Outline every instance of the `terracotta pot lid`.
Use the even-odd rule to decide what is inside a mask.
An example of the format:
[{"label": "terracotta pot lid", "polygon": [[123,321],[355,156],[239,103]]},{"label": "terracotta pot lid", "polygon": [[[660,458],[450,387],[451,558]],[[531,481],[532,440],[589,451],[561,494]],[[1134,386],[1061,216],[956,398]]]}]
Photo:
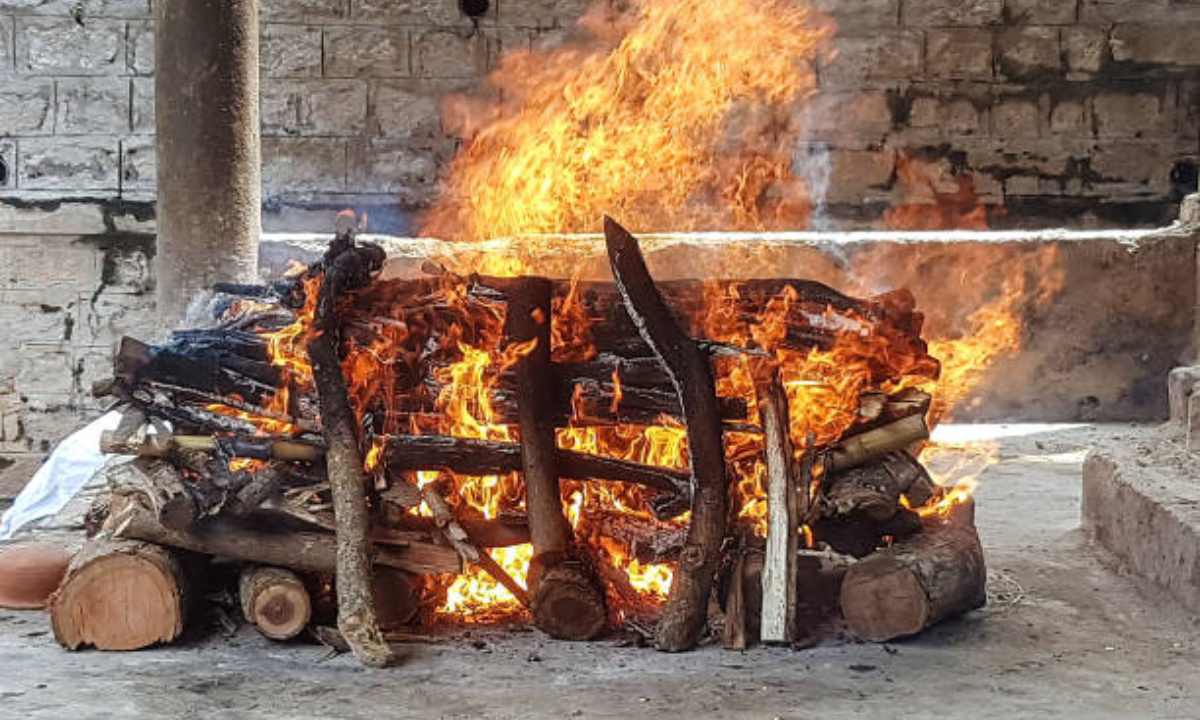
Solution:
[{"label": "terracotta pot lid", "polygon": [[45,607],[48,597],[58,586],[72,557],[66,549],[49,543],[27,542],[0,547],[0,607],[12,609],[39,609]]}]

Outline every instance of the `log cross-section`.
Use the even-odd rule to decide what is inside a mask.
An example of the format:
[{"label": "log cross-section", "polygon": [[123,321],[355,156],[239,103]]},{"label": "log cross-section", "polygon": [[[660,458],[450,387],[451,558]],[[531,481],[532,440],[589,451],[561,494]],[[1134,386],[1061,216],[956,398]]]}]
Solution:
[{"label": "log cross-section", "polygon": [[311,337],[307,348],[319,401],[329,480],[337,526],[337,568],[338,628],[356,656],[367,666],[382,667],[392,662],[392,652],[378,625],[373,602],[370,548],[367,535],[369,521],[365,495],[367,486],[363,469],[363,459],[356,430],[357,424],[341,368],[338,352],[339,323],[336,310],[337,299],[346,292],[365,285],[381,266],[384,258],[382,248],[370,245],[356,247],[351,230],[335,239],[325,258]]},{"label": "log cross-section", "polygon": [[636,238],[608,216],[603,222],[610,265],[629,317],[648,346],[663,365],[679,397],[686,423],[690,465],[694,487],[687,543],[678,562],[670,592],[656,631],[656,646],[663,651],[683,651],[695,647],[705,626],[709,599],[728,522],[728,492],[721,416],[709,355],[677,324],[648,270]]},{"label": "log cross-section", "polygon": [[238,587],[240,603],[245,619],[256,627],[265,637],[275,640],[287,640],[300,634],[307,626],[311,618],[312,608],[309,593],[300,577],[291,571],[283,568],[256,566],[247,566],[240,574]]},{"label": "log cross-section", "polygon": [[549,411],[550,401],[546,380],[549,376],[551,352],[551,282],[544,278],[528,277],[514,280],[509,293],[505,332],[512,351],[520,353],[516,364],[519,431],[527,513],[534,553],[529,579],[533,619],[536,626],[553,637],[571,640],[585,640],[596,636],[604,629],[607,617],[602,590],[583,564],[569,562],[573,553],[573,532],[564,513],[557,461],[555,427]]}]

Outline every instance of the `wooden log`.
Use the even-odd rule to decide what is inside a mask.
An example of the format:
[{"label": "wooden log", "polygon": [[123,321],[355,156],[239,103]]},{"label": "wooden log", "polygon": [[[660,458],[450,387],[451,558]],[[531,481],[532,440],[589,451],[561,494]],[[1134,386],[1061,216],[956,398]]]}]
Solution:
[{"label": "wooden log", "polygon": [[269,500],[277,498],[281,495],[284,478],[284,473],[280,468],[273,466],[268,466],[251,473],[249,481],[237,490],[226,507],[235,515],[246,515],[255,511]]},{"label": "wooden log", "polygon": [[[382,461],[392,473],[420,470],[449,470],[457,474],[481,476],[502,474],[521,470],[521,446],[511,443],[440,436],[391,435],[385,438]],[[554,461],[563,477],[578,480],[599,479],[639,485],[664,493],[675,494],[688,492],[687,474],[678,471],[560,449],[554,449]]]},{"label": "wooden log", "polygon": [[723,643],[725,648],[731,650],[745,650],[748,646],[746,607],[744,590],[745,584],[746,555],[739,551],[732,567],[725,596],[724,608],[725,622],[723,630]]},{"label": "wooden log", "polygon": [[608,618],[604,595],[591,568],[576,559],[565,559],[551,566],[541,568],[538,588],[530,599],[536,623],[539,628],[556,638],[568,640],[589,640],[598,636],[607,628]]},{"label": "wooden log", "polygon": [[927,416],[932,403],[932,396],[914,388],[907,388],[889,396],[877,391],[870,391],[860,396],[858,413],[860,422],[848,429],[842,436],[843,443],[856,436],[887,426],[914,415]]},{"label": "wooden log", "polygon": [[767,476],[768,532],[762,580],[763,585],[760,636],[763,643],[792,643],[796,638],[797,627],[796,622],[796,558],[799,547],[799,526],[808,513],[807,480],[801,485],[795,465],[795,457],[790,435],[790,419],[787,396],[777,371],[773,370],[768,378],[757,385],[758,408],[764,432],[765,463]]},{"label": "wooden log", "polygon": [[515,362],[522,470],[527,514],[534,553],[529,575],[530,606],[535,626],[552,637],[568,640],[585,640],[593,638],[605,628],[607,617],[603,591],[583,564],[572,564],[574,537],[563,508],[554,424],[548,414],[550,396],[545,381],[550,372],[551,336],[551,284],[547,279],[527,277],[514,280],[509,292],[505,328],[506,339],[512,348],[521,347],[521,355]]},{"label": "wooden log", "polygon": [[199,515],[198,503],[174,466],[162,461],[140,458],[131,462],[116,465],[105,474],[111,491],[120,494],[138,493],[153,512],[158,522],[169,529],[181,530],[192,524]]},{"label": "wooden log", "polygon": [[929,439],[929,430],[923,415],[912,415],[886,426],[853,437],[841,443],[830,450],[826,459],[826,468],[832,473],[861,466],[892,452],[903,450],[918,442]]},{"label": "wooden log", "polygon": [[853,565],[846,574],[841,591],[841,608],[852,632],[862,639],[880,642],[915,634],[949,617],[981,607],[986,603],[986,570],[981,544],[973,527],[950,524],[935,524],[926,527],[925,531],[895,543],[891,548],[877,553]]},{"label": "wooden log", "polygon": [[169,421],[179,432],[203,432],[249,436],[258,431],[257,426],[250,421],[183,404],[166,394],[145,387],[127,388],[119,382],[115,382],[112,387],[112,394],[151,417]]},{"label": "wooden log", "polygon": [[265,393],[271,392],[280,384],[282,377],[280,369],[268,362],[249,359],[233,353],[209,350],[202,347],[173,348],[168,346],[151,346],[129,337],[124,337],[114,360],[114,375],[132,388],[146,379],[221,395],[236,395],[257,403]]},{"label": "wooden log", "polygon": [[257,566],[248,566],[242,570],[239,579],[239,598],[244,617],[263,635],[274,640],[287,640],[303,632],[308,625],[312,615],[312,606],[308,592],[302,579],[292,571],[281,568]]},{"label": "wooden log", "polygon": [[[273,532],[262,528],[254,521],[223,517],[211,518],[194,524],[182,531],[171,530],[159,524],[151,511],[135,496],[116,496],[112,498],[110,515],[104,529],[114,537],[143,540],[170,547],[246,562],[287,568],[303,572],[333,572],[337,566],[337,540],[329,533],[299,531]],[[371,555],[374,564],[393,567],[418,574],[458,573],[463,569],[459,556],[452,548],[419,542],[410,542],[405,545],[376,545]]]},{"label": "wooden log", "polygon": [[923,484],[930,479],[924,467],[905,451],[894,451],[886,454],[874,462],[847,470],[832,473],[824,485],[824,501],[830,514],[842,516],[859,515],[872,520],[883,522],[889,520],[901,509],[900,498],[919,482],[922,495],[928,491]]},{"label": "wooden log", "polygon": [[[569,375],[552,367],[550,381],[553,387],[546,416],[558,427],[577,426],[605,426],[615,424],[656,425],[663,415],[682,420],[682,413],[672,387],[643,387],[622,381],[619,399],[611,372],[602,378]],[[502,376],[499,384],[489,395],[498,422],[514,424],[518,417],[515,377]],[[718,398],[722,418],[729,422],[746,421],[748,411],[747,402],[741,398]],[[434,378],[425,383],[433,395],[440,393],[446,386]],[[589,372],[593,367],[582,367]]]},{"label": "wooden log", "polygon": [[144,542],[94,539],[88,541],[72,561],[58,589],[50,598],[48,608],[55,638],[64,647],[74,650],[87,645],[103,650],[132,650],[173,641],[183,632],[188,607],[188,579],[181,559],[174,553],[164,548]]},{"label": "wooden log", "polygon": [[365,285],[382,266],[385,255],[381,248],[371,245],[357,247],[351,231],[334,240],[323,262],[323,275],[314,316],[313,333],[306,345],[319,400],[327,468],[337,525],[337,564],[338,628],[358,659],[370,667],[384,667],[393,660],[393,654],[378,625],[372,597],[370,548],[367,533],[369,518],[366,502],[367,486],[357,431],[358,423],[351,404],[338,353],[339,325],[337,302],[345,293]]},{"label": "wooden log", "polygon": [[584,507],[578,531],[582,536],[593,538],[603,537],[616,541],[627,547],[630,555],[644,564],[657,564],[676,561],[686,544],[687,532],[686,528],[623,512],[608,512],[600,508]]},{"label": "wooden log", "polygon": [[221,452],[225,457],[294,462],[317,462],[324,458],[324,447],[302,441],[247,436],[150,435],[139,442],[118,442],[115,437],[102,434],[101,447],[104,452],[115,454],[135,455],[147,458],[163,458],[179,451]]},{"label": "wooden log", "polygon": [[922,526],[918,513],[899,507],[892,517],[884,521],[874,520],[862,514],[824,518],[811,525],[815,543],[827,545],[837,552],[859,558],[865,557],[891,542],[921,532]]},{"label": "wooden log", "polygon": [[842,584],[849,569],[856,561],[853,557],[828,549],[818,550],[801,549],[797,555],[797,642],[804,643],[815,642],[828,629],[841,623],[840,599]]},{"label": "wooden log", "polygon": [[376,567],[372,577],[372,585],[376,611],[380,628],[385,633],[394,632],[411,624],[416,618],[420,609],[420,585],[412,574],[398,569],[386,567]]},{"label": "wooden log", "polygon": [[[936,379],[941,369],[937,360],[928,355],[927,346],[921,338],[923,316],[915,310],[915,300],[909,291],[899,291],[867,300],[853,299],[817,282],[788,279],[757,279],[740,281],[720,280],[669,281],[657,284],[667,309],[680,327],[698,334],[697,320],[713,310],[714,297],[722,304],[722,312],[746,325],[754,326],[771,301],[788,298],[787,331],[780,346],[799,351],[831,348],[837,340],[840,329],[848,323],[864,332],[886,338],[894,352],[868,358],[875,380],[896,376],[899,371]],[[653,355],[624,310],[622,293],[612,283],[559,281],[554,285],[556,298],[574,294],[590,322],[593,342],[598,351],[631,358]],[[491,300],[503,299],[513,280],[474,276],[472,293]],[[819,322],[831,312],[838,314],[845,322]]]},{"label": "wooden log", "polygon": [[689,526],[688,541],[675,570],[673,583],[656,632],[656,646],[663,651],[682,651],[695,647],[704,629],[709,598],[720,558],[720,548],[727,531],[728,493],[720,412],[709,357],[678,325],[657,289],[647,268],[636,239],[612,219],[605,217],[605,235],[610,265],[629,317],[644,341],[663,364],[676,388],[686,421],[691,473],[695,489],[692,498],[692,518]]}]

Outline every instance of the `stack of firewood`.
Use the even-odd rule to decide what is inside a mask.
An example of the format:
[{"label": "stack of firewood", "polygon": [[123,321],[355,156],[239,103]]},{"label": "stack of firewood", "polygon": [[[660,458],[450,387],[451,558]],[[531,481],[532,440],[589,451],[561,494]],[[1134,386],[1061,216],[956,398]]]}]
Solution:
[{"label": "stack of firewood", "polygon": [[[942,491],[909,452],[927,438],[927,394],[864,392],[857,422],[834,443],[792,438],[790,412],[774,350],[829,350],[848,330],[882,351],[862,358],[867,387],[880,387],[904,377],[935,378],[939,368],[921,339],[921,320],[907,291],[860,301],[808,280],[745,281],[721,299],[724,316],[753,324],[775,298],[788,297],[776,347],[748,347],[704,338],[702,321],[713,283],[654,283],[635,239],[611,220],[605,224],[614,283],[585,284],[536,278],[461,277],[436,267],[417,280],[379,280],[384,253],[343,230],[322,260],[297,278],[267,286],[220,286],[221,310],[214,327],[179,331],[160,347],[125,338],[111,378],[96,389],[123,407],[124,423],[104,438],[106,452],[138,456],[109,472],[110,500],[98,513],[96,536],[75,560],[51,606],[56,635],[66,647],[131,648],[171,640],[181,632],[200,557],[223,558],[245,565],[238,588],[245,617],[272,638],[293,637],[311,621],[314,588],[335,579],[339,631],[361,660],[380,666],[390,657],[383,631],[415,618],[425,577],[462,572],[464,561],[491,574],[528,608],[534,624],[556,638],[595,638],[622,617],[652,622],[654,643],[664,650],[690,649],[705,636],[714,592],[723,606],[726,645],[799,641],[835,615],[864,639],[909,634],[982,602],[984,563],[970,521],[924,520],[912,509],[936,503]],[[437,433],[439,405],[460,342],[480,344],[491,332],[516,349],[487,389],[495,423],[514,427],[518,441],[478,440]],[[686,426],[688,469],[665,468],[560,449],[557,428],[658,424],[665,415]],[[765,540],[733,520],[728,432],[759,435],[767,477],[769,529]],[[646,507],[642,517],[587,507],[575,528],[567,521],[560,482],[615,482],[638,489]],[[669,597],[663,606],[647,608],[599,546],[600,537],[618,542],[643,562],[675,562]],[[506,512],[487,520],[455,496],[453,477],[515,473],[524,492]],[[301,349],[310,374],[299,381],[270,345],[270,335],[309,314]],[[718,397],[713,365],[749,358],[756,369],[754,397]],[[486,550],[531,542],[535,553],[528,578],[512,578]],[[386,363],[348,376],[354,352],[385,343]],[[417,486],[415,471],[441,472],[443,481]],[[562,324],[580,313],[587,333]],[[686,525],[670,521],[690,511]]]}]

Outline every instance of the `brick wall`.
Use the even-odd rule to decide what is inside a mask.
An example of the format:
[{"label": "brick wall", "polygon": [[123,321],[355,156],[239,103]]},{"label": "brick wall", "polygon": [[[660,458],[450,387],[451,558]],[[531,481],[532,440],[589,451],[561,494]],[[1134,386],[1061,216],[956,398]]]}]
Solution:
[{"label": "brick wall", "polygon": [[[828,201],[837,215],[871,217],[884,206],[910,199],[894,175],[897,156],[918,155],[954,173],[971,173],[983,202],[1009,205],[1008,223],[1034,225],[1058,221],[1149,225],[1166,219],[1186,187],[1195,188],[1195,164],[1200,151],[1200,43],[1193,38],[1200,0],[814,0],[839,20],[838,58],[820,69],[821,94],[808,110],[811,143],[800,151],[832,162]],[[558,39],[587,5],[585,1],[493,0],[486,15],[474,22],[460,13],[456,0],[262,0],[262,68],[263,178],[268,227],[311,228],[311,208],[373,207],[378,229],[410,231],[412,210],[428,202],[457,141],[441,128],[438,105],[442,94],[472,87],[504,51]],[[81,196],[134,203],[152,201],[154,185],[152,0],[0,0],[0,199],[39,201]]]},{"label": "brick wall", "polygon": [[1171,220],[1174,203],[1196,188],[1196,163],[1200,146],[1200,46],[1195,29],[1200,21],[1199,0],[815,0],[839,19],[838,58],[822,70],[813,135],[831,146],[834,171],[830,202],[854,206],[864,198],[882,205],[904,200],[903,191],[893,183],[896,158],[904,154],[930,159],[955,172],[971,175],[984,202],[1007,205],[1007,224],[1153,224]]},{"label": "brick wall", "polygon": [[[506,50],[529,47],[536,38],[559,35],[586,7],[585,1],[493,0],[486,15],[473,21],[460,12],[456,0],[261,0],[261,101],[264,200],[268,227],[308,225],[303,209],[375,205],[381,226],[400,233],[408,229],[409,210],[426,203],[433,194],[439,169],[455,151],[457,141],[442,130],[439,115],[441,94],[470,88]],[[154,41],[151,0],[0,0],[0,199],[39,201],[81,197],[140,203],[154,199]]]}]

